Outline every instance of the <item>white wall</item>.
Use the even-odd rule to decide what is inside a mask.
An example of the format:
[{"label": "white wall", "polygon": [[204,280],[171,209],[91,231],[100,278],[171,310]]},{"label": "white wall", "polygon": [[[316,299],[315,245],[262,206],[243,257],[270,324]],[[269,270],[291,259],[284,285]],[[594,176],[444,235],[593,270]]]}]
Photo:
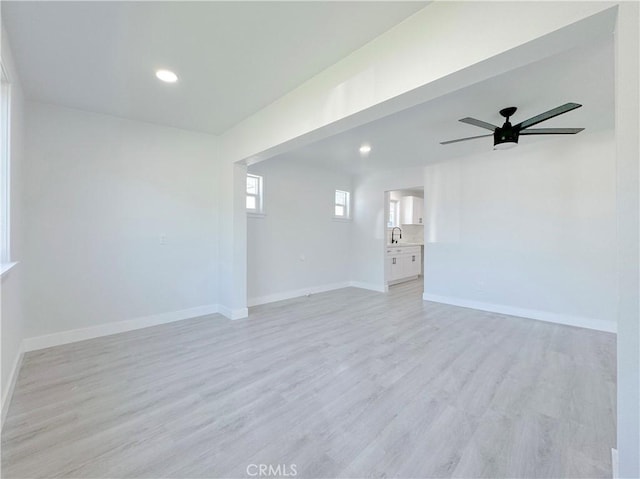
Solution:
[{"label": "white wall", "polygon": [[[433,2],[425,8],[275,102],[240,123],[221,136],[221,162],[234,163],[250,158],[257,160],[265,159],[429,100],[471,84],[565,50],[595,36],[610,34],[616,21],[614,4],[595,2],[546,2],[543,9],[538,3],[454,2]],[[231,167],[225,167],[221,173],[222,188],[231,188],[222,199],[234,210],[221,216],[220,228],[232,236],[222,239],[220,248],[221,270],[226,283],[221,283],[220,302],[239,309],[246,286],[245,222],[240,219],[244,208],[234,188],[242,188],[242,183]],[[470,43],[465,39],[470,35],[484,40]],[[460,36],[459,31],[466,31],[468,35]]]},{"label": "white wall", "polygon": [[385,237],[385,212],[386,208],[385,199],[385,191],[407,189],[421,186],[424,179],[424,168],[416,168],[396,169],[380,171],[366,175],[356,176],[354,180],[354,218],[352,242],[352,278],[354,282],[366,284],[373,289],[385,290],[384,258],[386,242]]},{"label": "white wall", "polygon": [[11,261],[21,262],[1,278],[0,292],[1,380],[0,389],[2,400],[2,406],[3,420],[7,410],[6,401],[11,388],[11,381],[15,379],[16,367],[21,356],[21,343],[24,336],[24,318],[22,310],[22,284],[24,277],[23,219],[22,196],[22,180],[24,120],[24,102],[19,79],[14,65],[8,40],[4,28],[2,28],[2,58],[3,64],[7,71],[11,85],[11,117],[10,122],[11,134],[10,167],[11,171],[10,182],[10,212],[11,222],[10,227]]},{"label": "white wall", "polygon": [[613,132],[585,133],[573,137],[553,138],[505,151],[485,153],[419,168],[390,170],[354,178],[355,208],[353,247],[353,280],[382,284],[384,279],[383,247],[384,191],[416,186],[416,178],[424,178],[425,212],[425,297],[432,300],[466,303],[473,307],[492,306],[509,307],[522,313],[544,312],[550,320],[575,320],[586,326],[615,331],[618,296],[616,274],[616,191],[615,146]]},{"label": "white wall", "polygon": [[584,321],[585,325],[614,330],[617,314],[615,141],[612,131],[557,138],[504,151],[491,151],[471,157],[436,164],[426,168],[425,185],[426,246],[425,251],[425,298],[448,302],[471,301],[490,307],[503,306],[550,313]]},{"label": "white wall", "polygon": [[249,168],[249,172],[263,176],[265,197],[264,204],[266,215],[262,217],[249,216],[247,225],[248,289],[249,305],[262,303],[338,286],[344,286],[350,281],[350,244],[351,222],[333,219],[335,193],[336,189],[351,191],[351,177],[347,174],[305,165],[302,161],[273,159]]},{"label": "white wall", "polygon": [[216,172],[219,188],[219,215],[218,228],[220,232],[218,239],[219,248],[218,261],[218,295],[220,306],[220,312],[229,318],[238,319],[246,317],[248,313],[247,304],[247,230],[246,207],[246,179],[247,169],[245,165],[220,161]]},{"label": "white wall", "polygon": [[620,301],[617,338],[618,422],[617,434],[619,459],[619,477],[640,478],[640,263],[640,187],[639,183],[640,159],[640,7],[637,2],[624,2],[620,5],[616,35],[616,127],[618,207],[618,282],[620,290]]},{"label": "white wall", "polygon": [[[217,140],[213,136],[36,103],[28,103],[25,178],[25,214],[28,239],[25,253],[27,337],[35,336],[211,305],[217,302],[217,267],[218,229],[216,166]],[[162,235],[166,236],[166,244],[160,244]]]},{"label": "white wall", "polygon": [[[218,172],[222,206],[219,224],[222,232],[220,262],[220,301],[233,307],[242,307],[242,298],[246,298],[246,223],[243,219],[242,192],[242,172],[227,164],[266,151],[268,156],[289,149],[295,144],[307,143],[437,96],[564,49],[605,28],[607,23],[590,17],[612,5],[593,2],[546,2],[543,9],[535,1],[529,4],[509,3],[434,2],[423,11],[286,96],[240,124],[225,135],[221,155],[225,164]],[[623,65],[637,70],[637,47],[634,43],[620,55]],[[638,416],[620,408],[620,423],[629,418],[635,422],[632,440],[625,436],[625,441],[633,446],[638,444]],[[638,308],[625,314],[624,321],[635,325],[633,331],[637,331]],[[634,396],[629,396],[637,405],[638,373],[634,364]],[[637,162],[637,156],[628,153],[638,145],[624,149],[627,163]],[[627,348],[637,350],[639,339],[636,333]],[[639,115],[634,111],[626,115],[634,127]],[[482,38],[482,42],[469,43],[465,40],[470,36]],[[380,271],[371,271],[374,279],[384,279]],[[627,246],[626,253],[638,252],[636,246]],[[631,187],[637,190],[637,174],[631,181]],[[363,223],[361,233],[369,235],[368,226]],[[357,274],[366,279],[366,266]],[[626,210],[620,212],[623,220],[638,221],[624,216]],[[623,173],[633,173],[633,168],[623,168]],[[637,32],[637,23],[629,29]],[[459,36],[460,31],[468,32],[466,36]],[[357,252],[365,257],[368,251]],[[628,296],[637,296],[637,289]],[[437,60],[425,62],[425,57]],[[630,21],[636,22],[637,14]],[[631,210],[637,212],[637,204]]]},{"label": "white wall", "polygon": [[[604,3],[596,2],[545,2],[543,6],[536,2],[433,2],[420,12],[287,95],[233,128],[222,136],[221,159],[226,162],[235,162],[247,158],[264,159],[428,100],[489,77],[570,48],[598,35],[610,34],[618,9],[622,11],[624,31],[618,31],[626,45],[618,50],[617,76],[623,73],[626,93],[637,96],[638,68],[638,10],[631,2]],[[640,339],[638,332],[638,276],[636,267],[623,266],[624,261],[637,262],[638,183],[637,102],[626,100],[631,96],[616,94],[617,109],[628,128],[619,137],[619,177],[630,192],[618,213],[623,231],[619,272],[616,282],[620,282],[622,299],[629,299],[621,311],[620,322],[628,333],[618,346],[624,354],[624,377],[619,377],[618,423],[631,425],[619,429],[620,471],[626,477],[637,477],[640,472],[640,418],[637,407],[640,396],[640,375],[637,362]],[[233,282],[227,292],[221,290],[222,301],[232,301],[230,292],[245,288],[246,256],[234,245],[245,240],[241,223],[223,220],[221,227],[234,235],[222,244],[221,259],[228,258],[227,271]],[[354,275],[383,283],[383,268],[362,260],[376,255],[377,248],[368,245],[365,250],[353,251],[358,265]],[[360,226],[359,237],[374,236],[366,222]],[[243,206],[236,200],[234,213],[227,216],[236,220]],[[481,42],[468,43],[468,37],[481,38]],[[232,181],[241,188],[232,176],[226,176],[223,181]],[[618,79],[616,89],[621,93]]]}]

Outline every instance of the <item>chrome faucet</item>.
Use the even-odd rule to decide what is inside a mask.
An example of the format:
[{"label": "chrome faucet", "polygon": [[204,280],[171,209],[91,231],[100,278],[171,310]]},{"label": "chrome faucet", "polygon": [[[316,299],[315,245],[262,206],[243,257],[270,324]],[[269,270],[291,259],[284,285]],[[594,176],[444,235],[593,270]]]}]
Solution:
[{"label": "chrome faucet", "polygon": [[395,227],[392,229],[391,242],[392,244],[397,243],[398,243],[398,239],[397,241],[394,236],[396,228],[400,230],[399,237],[399,239],[402,239],[402,231],[400,227]]}]

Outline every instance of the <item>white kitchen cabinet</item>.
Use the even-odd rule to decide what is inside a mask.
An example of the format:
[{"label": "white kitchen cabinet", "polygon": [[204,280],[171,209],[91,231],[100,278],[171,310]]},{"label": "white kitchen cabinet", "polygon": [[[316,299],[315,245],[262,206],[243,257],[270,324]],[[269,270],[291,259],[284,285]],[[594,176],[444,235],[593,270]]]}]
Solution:
[{"label": "white kitchen cabinet", "polygon": [[409,280],[417,277],[421,274],[422,266],[422,255],[420,246],[391,246],[386,249],[386,281],[389,283],[400,282],[404,280]]},{"label": "white kitchen cabinet", "polygon": [[401,200],[400,208],[401,212],[401,224],[412,224],[419,225],[423,224],[423,198],[412,196],[403,196]]},{"label": "white kitchen cabinet", "polygon": [[395,281],[403,277],[403,271],[401,259],[401,255],[388,255],[386,259],[387,263],[387,271],[388,281]]},{"label": "white kitchen cabinet", "polygon": [[421,251],[416,252],[410,253],[403,255],[403,271],[407,277],[412,277],[421,275]]}]

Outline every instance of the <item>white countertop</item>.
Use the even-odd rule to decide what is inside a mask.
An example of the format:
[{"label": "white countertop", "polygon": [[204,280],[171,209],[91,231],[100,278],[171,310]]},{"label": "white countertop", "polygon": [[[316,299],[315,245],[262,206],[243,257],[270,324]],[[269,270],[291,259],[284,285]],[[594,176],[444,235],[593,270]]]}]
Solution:
[{"label": "white countertop", "polygon": [[392,244],[388,244],[387,247],[401,247],[418,246],[422,246],[425,244],[423,243],[396,243]]}]

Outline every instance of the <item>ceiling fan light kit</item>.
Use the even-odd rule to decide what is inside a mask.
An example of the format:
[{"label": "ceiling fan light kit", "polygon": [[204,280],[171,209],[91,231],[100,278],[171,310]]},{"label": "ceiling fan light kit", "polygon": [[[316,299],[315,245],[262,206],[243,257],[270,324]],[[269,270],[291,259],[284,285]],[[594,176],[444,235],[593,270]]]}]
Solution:
[{"label": "ceiling fan light kit", "polygon": [[503,140],[495,140],[494,143],[494,150],[504,150],[514,148],[518,144],[516,140],[505,141]]},{"label": "ceiling fan light kit", "polygon": [[469,117],[461,119],[459,121],[489,130],[493,131],[493,134],[470,137],[442,142],[443,145],[479,138],[493,136],[494,140],[494,150],[500,150],[509,149],[517,146],[520,135],[564,134],[577,134],[585,128],[554,128],[530,129],[530,127],[564,113],[581,107],[582,105],[575,103],[567,103],[512,126],[509,120],[517,110],[517,107],[508,107],[500,110],[500,113],[506,120],[502,127]]}]

